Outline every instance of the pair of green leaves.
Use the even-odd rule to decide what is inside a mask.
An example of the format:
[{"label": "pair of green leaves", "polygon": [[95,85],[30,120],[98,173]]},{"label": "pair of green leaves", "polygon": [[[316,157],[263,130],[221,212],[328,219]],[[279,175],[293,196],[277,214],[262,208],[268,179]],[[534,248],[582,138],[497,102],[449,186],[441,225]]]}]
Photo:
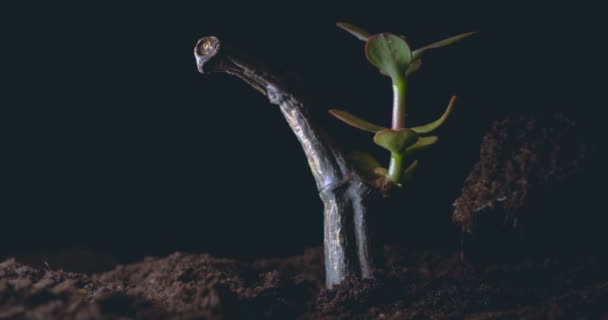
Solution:
[{"label": "pair of green leaves", "polygon": [[[375,133],[374,138],[374,142],[394,154],[398,154],[402,156],[409,156],[419,151],[424,150],[435,144],[438,140],[438,136],[420,136],[431,133],[443,125],[451,114],[456,100],[454,95],[450,101],[445,111],[439,118],[432,122],[427,124],[410,128],[406,128],[395,130],[383,127],[364,120],[346,111],[334,109],[328,111],[337,118],[354,127],[370,132]],[[366,153],[358,153],[353,156],[353,162],[358,171],[368,178],[376,178],[386,176],[386,169],[382,167],[372,156]],[[402,184],[410,180],[417,168],[418,162],[416,161],[406,169],[402,179]]]},{"label": "pair of green leaves", "polygon": [[[365,131],[376,133],[387,128],[372,123],[362,119],[344,110],[330,109],[329,113],[344,122],[352,126]],[[428,134],[435,130],[445,123],[445,122],[452,113],[454,104],[456,100],[456,96],[453,96],[450,101],[444,113],[439,118],[432,122],[424,125],[411,128],[414,131],[419,134]]]},{"label": "pair of green leaves", "polygon": [[473,35],[476,32],[469,32],[458,35],[430,44],[416,50],[412,51],[409,46],[404,37],[389,33],[381,33],[373,35],[366,31],[356,26],[346,23],[337,23],[337,26],[353,35],[359,39],[366,42],[365,49],[366,56],[370,63],[377,67],[381,73],[390,77],[394,82],[407,76],[419,69],[421,65],[421,57],[423,53],[429,50],[446,46],[460,41],[469,36]]},{"label": "pair of green leaves", "polygon": [[[421,137],[413,130],[406,128],[400,129],[384,129],[377,132],[374,137],[374,142],[378,145],[390,151],[392,155],[402,161],[404,156],[408,156],[420,150],[426,149],[438,141],[437,136]],[[385,180],[389,178],[388,170],[380,165],[380,163],[369,154],[362,152],[351,153],[351,160],[354,166],[361,175],[370,181],[378,181],[377,187],[382,188]],[[418,165],[417,159],[405,170],[398,181],[391,181],[399,187],[411,179]]]},{"label": "pair of green leaves", "polygon": [[400,129],[384,129],[376,133],[374,137],[374,142],[378,145],[390,151],[391,153],[403,156],[408,156],[425,149],[435,144],[438,140],[438,136],[431,136],[423,137],[413,130],[406,128]]},{"label": "pair of green leaves", "polygon": [[334,109],[328,111],[337,118],[350,125],[365,131],[375,133],[374,140],[377,144],[390,151],[401,154],[403,153],[408,154],[424,149],[433,144],[439,139],[435,136],[422,137],[419,135],[428,134],[434,131],[444,124],[452,112],[457,97],[453,96],[450,101],[444,113],[439,118],[432,122],[424,125],[396,130],[389,129],[362,119],[346,111]]}]

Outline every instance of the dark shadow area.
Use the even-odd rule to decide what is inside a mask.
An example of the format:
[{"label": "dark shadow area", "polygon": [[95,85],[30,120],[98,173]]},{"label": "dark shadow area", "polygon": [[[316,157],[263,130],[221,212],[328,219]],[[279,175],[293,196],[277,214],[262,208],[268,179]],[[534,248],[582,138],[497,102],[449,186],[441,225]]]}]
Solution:
[{"label": "dark shadow area", "polygon": [[425,123],[442,113],[452,94],[460,97],[452,119],[439,132],[441,143],[421,157],[421,169],[414,184],[403,196],[391,201],[382,223],[382,238],[412,248],[456,249],[461,239],[451,221],[452,204],[474,162],[478,160],[480,139],[493,120],[521,111],[545,112],[562,111],[593,134],[599,128],[598,103],[601,82],[596,82],[598,52],[593,49],[600,34],[599,21],[591,9],[558,7],[500,8],[494,4],[474,7],[407,4],[389,10],[381,6],[320,7],[291,5],[265,8],[251,5],[213,5],[201,2],[196,5],[177,4],[65,5],[56,3],[12,9],[16,19],[8,48],[4,106],[11,114],[3,143],[5,188],[0,235],[0,255],[78,247],[90,248],[125,261],[135,261],[146,255],[164,255],[177,250],[245,258],[292,255],[322,243],[321,204],[302,152],[279,111],[261,96],[237,80],[221,75],[201,76],[196,70],[191,48],[202,35],[225,36],[291,77],[314,102],[312,111],[346,150],[369,150],[382,160],[387,156],[371,142],[371,136],[341,124],[326,113],[328,108],[343,108],[382,124],[388,122],[391,97],[389,81],[365,61],[362,43],[335,27],[335,21],[349,21],[373,31],[404,33],[415,47],[463,32],[480,31],[478,35],[452,47],[429,53],[419,73],[412,78],[408,107],[412,124]]}]

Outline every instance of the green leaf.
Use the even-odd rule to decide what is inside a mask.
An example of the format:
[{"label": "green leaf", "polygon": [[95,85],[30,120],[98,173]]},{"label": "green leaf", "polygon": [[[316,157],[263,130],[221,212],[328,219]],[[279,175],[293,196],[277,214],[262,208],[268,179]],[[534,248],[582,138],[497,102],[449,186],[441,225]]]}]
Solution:
[{"label": "green leaf", "polygon": [[413,60],[409,66],[406,71],[406,77],[408,77],[415,72],[420,69],[420,68],[422,64],[422,60],[420,59],[416,59],[418,60]]},{"label": "green leaf", "polygon": [[414,51],[412,55],[414,57],[411,59],[415,60],[419,59],[422,53],[430,49],[444,47],[462,40],[465,38],[470,36],[476,33],[477,32],[468,32],[445,39],[425,46]]},{"label": "green leaf", "polygon": [[415,160],[404,172],[403,176],[401,180],[401,183],[405,185],[412,180],[413,177],[417,169],[418,165],[418,160]]},{"label": "green leaf", "polygon": [[380,177],[386,177],[388,174],[388,170],[386,168],[382,167],[377,167],[374,171],[375,174]]},{"label": "green leaf", "polygon": [[336,22],[337,28],[338,27],[346,31],[363,41],[367,41],[371,36],[372,35],[368,32],[354,25],[342,22],[338,22],[337,24]]},{"label": "green leaf", "polygon": [[342,121],[354,127],[370,132],[375,133],[384,129],[384,127],[371,123],[360,118],[348,112],[342,110],[334,109],[330,109],[329,112],[331,114]]},{"label": "green leaf", "polygon": [[386,171],[374,157],[368,153],[364,152],[354,152],[349,155],[352,164],[359,174],[365,178],[370,179],[374,179],[385,175],[381,173]]},{"label": "green leaf", "polygon": [[381,33],[372,36],[367,40],[365,48],[366,56],[370,63],[377,67],[382,73],[392,78],[393,82],[404,77],[406,71],[412,59],[412,53],[408,45],[404,39],[396,35],[388,33]]},{"label": "green leaf", "polygon": [[419,137],[413,130],[405,128],[397,129],[398,130],[386,129],[378,132],[374,137],[374,142],[378,145],[392,152],[392,153],[401,154],[409,147],[413,145],[418,141]]},{"label": "green leaf", "polygon": [[408,148],[407,149],[405,153],[406,155],[410,155],[422,150],[424,150],[428,148],[434,144],[438,141],[438,137],[436,136],[430,136],[426,137],[420,137],[415,144],[412,145]]},{"label": "green leaf", "polygon": [[445,122],[450,115],[452,113],[454,104],[456,100],[456,96],[452,96],[446,110],[441,117],[434,121],[428,124],[411,128],[414,131],[419,134],[424,134],[429,133],[435,130],[445,123]]}]

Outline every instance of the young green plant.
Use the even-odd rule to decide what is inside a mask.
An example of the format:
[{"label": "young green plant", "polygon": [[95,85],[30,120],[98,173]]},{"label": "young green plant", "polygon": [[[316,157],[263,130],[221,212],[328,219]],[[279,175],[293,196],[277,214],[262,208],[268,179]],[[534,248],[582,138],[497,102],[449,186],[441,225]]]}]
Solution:
[{"label": "young green plant", "polygon": [[202,37],[195,46],[194,53],[198,70],[204,74],[220,72],[237,77],[268,98],[271,104],[278,106],[287,123],[301,145],[307,160],[323,205],[324,225],[323,229],[324,241],[325,281],[328,288],[338,285],[351,278],[365,279],[374,278],[383,265],[383,245],[374,239],[374,217],[378,217],[378,210],[382,210],[382,199],[392,187],[406,184],[416,168],[417,161],[404,170],[404,165],[413,153],[428,147],[437,141],[437,136],[427,136],[444,123],[453,109],[454,97],[450,102],[446,111],[439,119],[426,125],[407,128],[405,98],[409,76],[422,66],[420,58],[425,51],[455,42],[469,35],[465,34],[444,40],[413,51],[402,37],[387,33],[372,35],[362,29],[346,24],[337,25],[366,42],[365,50],[368,60],[385,75],[391,78],[394,93],[393,116],[391,127],[385,127],[373,124],[344,111],[332,109],[331,113],[350,125],[374,133],[375,143],[390,151],[391,156],[388,168],[383,167],[368,153],[356,153],[347,158],[339,148],[312,117],[308,103],[292,91],[290,84],[272,70],[241,52],[237,43],[211,36]]},{"label": "young green plant", "polygon": [[442,40],[412,51],[404,37],[389,33],[371,34],[356,26],[345,23],[338,23],[337,26],[365,42],[365,53],[367,60],[379,70],[381,74],[391,78],[393,94],[392,119],[390,129],[364,120],[346,111],[333,109],[328,112],[344,122],[352,126],[375,134],[373,139],[376,144],[390,152],[390,160],[388,168],[384,167],[368,153],[357,152],[351,155],[353,165],[358,172],[375,186],[386,191],[395,186],[401,187],[410,180],[418,165],[418,161],[413,161],[408,167],[404,169],[405,160],[417,152],[428,148],[438,141],[438,136],[428,135],[444,123],[452,112],[456,97],[452,97],[443,115],[436,120],[425,125],[410,127],[406,127],[406,96],[408,84],[408,78],[421,67],[421,56],[426,51],[455,43],[473,34],[472,32],[462,34]]}]

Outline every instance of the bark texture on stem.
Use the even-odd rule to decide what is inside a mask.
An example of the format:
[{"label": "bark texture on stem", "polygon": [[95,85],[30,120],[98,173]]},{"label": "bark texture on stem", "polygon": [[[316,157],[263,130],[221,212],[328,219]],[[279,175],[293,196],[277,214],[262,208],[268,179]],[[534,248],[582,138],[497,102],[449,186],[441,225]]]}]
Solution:
[{"label": "bark texture on stem", "polygon": [[368,209],[365,202],[375,191],[367,186],[360,177],[351,170],[343,155],[314,121],[300,98],[293,94],[281,79],[260,65],[248,60],[237,51],[228,47],[216,37],[203,37],[197,44],[194,51],[198,69],[201,73],[224,72],[238,77],[267,97],[272,104],[278,105],[287,122],[301,144],[306,156],[324,207],[324,239],[326,278],[327,288],[339,284],[347,277],[359,277],[368,278],[373,276],[374,264],[367,225]]}]

